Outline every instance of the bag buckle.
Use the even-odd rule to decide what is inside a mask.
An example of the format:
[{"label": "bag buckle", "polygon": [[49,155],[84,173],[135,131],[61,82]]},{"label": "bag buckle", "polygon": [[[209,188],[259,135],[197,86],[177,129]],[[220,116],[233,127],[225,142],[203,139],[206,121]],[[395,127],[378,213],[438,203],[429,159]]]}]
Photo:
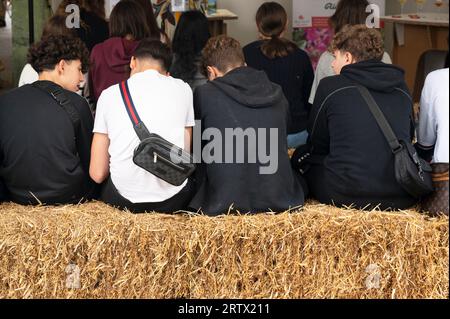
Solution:
[{"label": "bag buckle", "polygon": [[399,147],[393,150],[392,151],[394,155],[395,155],[402,151],[404,147],[400,144]]}]

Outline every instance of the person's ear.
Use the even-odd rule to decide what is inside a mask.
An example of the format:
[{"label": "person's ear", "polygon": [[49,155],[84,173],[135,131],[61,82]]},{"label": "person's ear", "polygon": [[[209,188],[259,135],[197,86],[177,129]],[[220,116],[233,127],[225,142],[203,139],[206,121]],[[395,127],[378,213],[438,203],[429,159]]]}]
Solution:
[{"label": "person's ear", "polygon": [[134,56],[131,58],[130,64],[130,68],[132,71],[136,69],[137,66],[136,59]]},{"label": "person's ear", "polygon": [[60,60],[56,66],[56,69],[58,74],[63,74],[65,70],[67,64],[65,60],[61,60],[61,62]]},{"label": "person's ear", "polygon": [[345,52],[344,58],[345,56],[345,62],[349,64],[350,64],[354,63],[354,59],[352,54],[349,52]]},{"label": "person's ear", "polygon": [[208,76],[209,81],[212,81],[219,77],[223,76],[223,75],[216,67],[212,66],[207,66],[207,70]]}]

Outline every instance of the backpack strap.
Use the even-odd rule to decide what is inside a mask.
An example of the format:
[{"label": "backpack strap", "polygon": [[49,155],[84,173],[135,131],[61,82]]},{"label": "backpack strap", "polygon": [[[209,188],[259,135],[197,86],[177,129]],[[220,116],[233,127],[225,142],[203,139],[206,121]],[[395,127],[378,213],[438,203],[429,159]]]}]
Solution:
[{"label": "backpack strap", "polygon": [[63,88],[56,84],[50,81],[37,81],[32,84],[32,86],[41,90],[52,96],[52,97],[65,111],[68,115],[71,121],[74,128],[75,134],[76,136],[81,124],[81,120],[78,112],[73,105],[65,93]]},{"label": "backpack strap", "polygon": [[150,137],[150,133],[145,125],[140,118],[133,101],[130,92],[127,81],[124,81],[119,84],[120,90],[124,104],[135,131],[140,140],[142,141]]}]

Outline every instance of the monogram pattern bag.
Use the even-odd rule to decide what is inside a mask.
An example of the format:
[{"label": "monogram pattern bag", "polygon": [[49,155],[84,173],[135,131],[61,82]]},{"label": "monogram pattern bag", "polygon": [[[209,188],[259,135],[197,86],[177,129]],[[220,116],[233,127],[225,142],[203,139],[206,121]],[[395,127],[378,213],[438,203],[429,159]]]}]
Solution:
[{"label": "monogram pattern bag", "polygon": [[421,210],[433,216],[444,215],[449,215],[449,164],[433,164],[432,167],[433,171],[432,176],[435,192],[428,196],[423,199],[421,203]]}]

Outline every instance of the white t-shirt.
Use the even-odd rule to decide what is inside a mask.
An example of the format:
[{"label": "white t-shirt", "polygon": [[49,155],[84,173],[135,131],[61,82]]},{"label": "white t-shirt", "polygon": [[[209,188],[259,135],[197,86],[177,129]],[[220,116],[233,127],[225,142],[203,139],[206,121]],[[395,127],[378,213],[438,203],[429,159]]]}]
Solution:
[{"label": "white t-shirt", "polygon": [[[148,172],[133,163],[133,154],[135,149],[140,143],[127,112],[121,96],[119,85],[114,85],[103,92],[98,101],[94,129],[94,133],[107,134],[110,140],[109,154],[110,158],[110,172],[113,183],[121,195],[133,203],[155,203],[165,201],[180,192],[185,187],[186,183],[179,187],[172,186]],[[195,126],[193,103],[193,94],[188,84],[180,80],[164,76],[153,70],[150,70],[133,75],[128,82],[130,92],[139,116],[151,133],[155,133],[181,148],[185,148],[185,128]]]},{"label": "white t-shirt", "polygon": [[430,147],[435,146],[435,150],[434,154],[433,163],[449,163],[449,68],[435,71],[427,76],[421,98],[420,109],[420,121],[418,133],[418,140],[419,144],[425,147]]},{"label": "white t-shirt", "polygon": [[39,75],[30,64],[26,64],[23,69],[21,73],[18,85],[18,87],[20,87],[27,84],[31,84],[39,80]]},{"label": "white t-shirt", "polygon": [[[332,64],[334,60],[334,56],[329,51],[325,51],[321,56],[318,63],[315,73],[315,77],[313,83],[309,100],[309,103],[312,104],[314,103],[315,95],[321,80],[326,77],[332,76],[336,75],[332,67]],[[388,53],[385,52],[381,61],[387,64],[392,64],[392,61]]]}]

